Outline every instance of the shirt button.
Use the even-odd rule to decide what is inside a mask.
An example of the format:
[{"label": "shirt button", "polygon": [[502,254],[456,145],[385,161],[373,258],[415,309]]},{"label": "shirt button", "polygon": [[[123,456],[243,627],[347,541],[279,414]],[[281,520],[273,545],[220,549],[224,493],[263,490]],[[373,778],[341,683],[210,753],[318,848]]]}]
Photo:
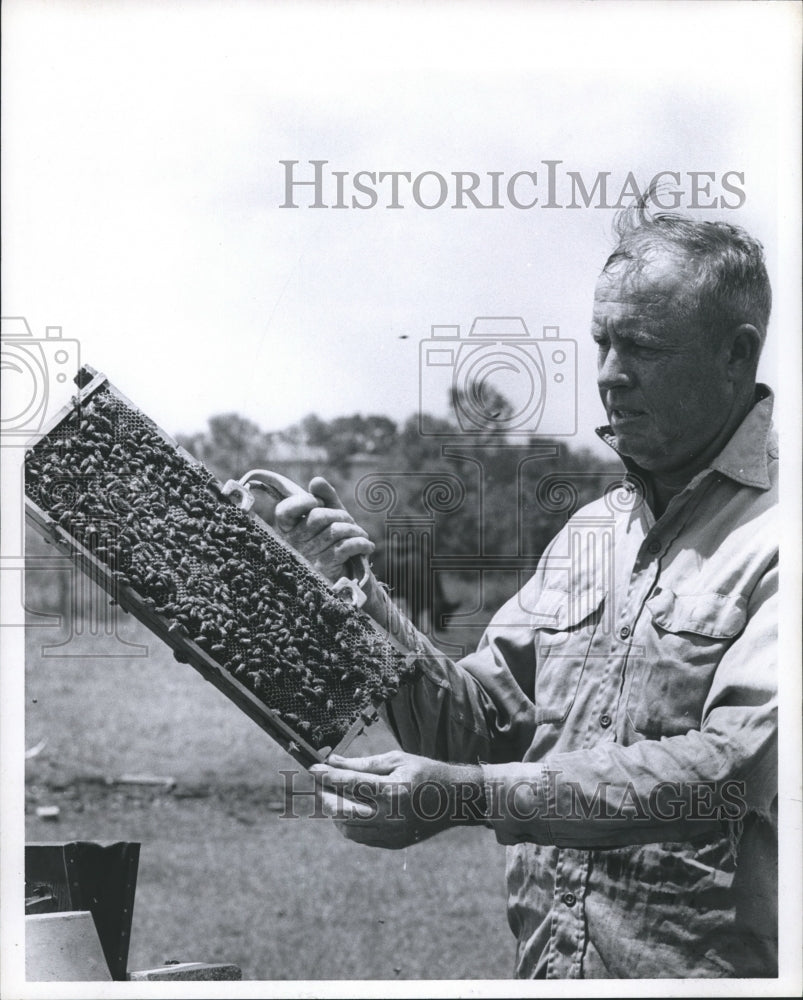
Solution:
[{"label": "shirt button", "polygon": [[571,892],[567,892],[563,894],[562,899],[563,903],[568,907],[574,906],[576,902],[576,896]]},{"label": "shirt button", "polygon": [[628,638],[631,634],[631,630],[629,626],[623,626],[619,631],[620,638],[624,640]]},{"label": "shirt button", "polygon": [[655,539],[650,542],[647,547],[649,554],[656,554],[660,552],[662,547],[660,540]]},{"label": "shirt button", "polygon": [[602,728],[608,728],[611,724],[612,720],[609,714],[601,714],[599,721]]}]

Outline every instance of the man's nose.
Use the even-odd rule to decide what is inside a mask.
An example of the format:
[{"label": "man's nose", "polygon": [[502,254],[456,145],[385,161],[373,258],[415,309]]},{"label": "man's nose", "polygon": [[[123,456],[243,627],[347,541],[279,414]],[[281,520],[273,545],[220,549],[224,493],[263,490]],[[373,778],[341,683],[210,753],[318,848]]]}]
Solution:
[{"label": "man's nose", "polygon": [[605,359],[599,365],[597,378],[599,389],[603,391],[618,387],[625,387],[630,385],[631,377],[616,350],[612,347],[605,353]]}]

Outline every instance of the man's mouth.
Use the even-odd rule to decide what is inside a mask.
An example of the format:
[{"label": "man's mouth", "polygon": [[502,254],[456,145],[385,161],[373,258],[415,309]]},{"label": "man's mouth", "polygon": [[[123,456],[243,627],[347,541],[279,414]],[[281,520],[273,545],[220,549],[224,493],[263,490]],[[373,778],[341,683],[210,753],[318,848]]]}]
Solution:
[{"label": "man's mouth", "polygon": [[644,411],[640,411],[632,409],[614,408],[610,412],[610,419],[615,423],[620,423],[624,421],[635,419],[645,415]]}]

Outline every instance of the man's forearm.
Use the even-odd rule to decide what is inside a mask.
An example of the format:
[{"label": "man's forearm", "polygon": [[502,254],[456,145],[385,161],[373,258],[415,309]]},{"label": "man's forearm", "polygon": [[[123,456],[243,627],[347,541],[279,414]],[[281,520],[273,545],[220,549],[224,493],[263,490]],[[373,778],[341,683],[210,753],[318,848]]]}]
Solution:
[{"label": "man's forearm", "polygon": [[[487,809],[484,774],[481,766],[469,764],[442,764],[436,766],[431,782],[434,794],[439,796],[440,802],[448,804],[448,825],[474,825],[486,822]],[[421,800],[424,806],[424,795]]]},{"label": "man's forearm", "polygon": [[443,660],[443,656],[398,608],[391,599],[386,588],[371,573],[366,588],[366,602],[363,609],[377,624],[397,640],[412,653],[427,655],[433,654]]}]

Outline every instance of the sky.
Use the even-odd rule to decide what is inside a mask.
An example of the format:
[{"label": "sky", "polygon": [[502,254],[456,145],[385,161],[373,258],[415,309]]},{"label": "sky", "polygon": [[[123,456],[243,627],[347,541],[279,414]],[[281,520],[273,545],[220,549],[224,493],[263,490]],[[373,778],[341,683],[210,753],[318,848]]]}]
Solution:
[{"label": "sky", "polygon": [[[781,278],[785,199],[797,190],[784,175],[796,90],[792,8],[786,4],[696,3],[371,4],[72,0],[12,0],[3,5],[3,316],[25,316],[36,339],[53,325],[136,404],[172,434],[200,431],[211,414],[236,411],[273,431],[314,412],[325,418],[354,412],[383,413],[400,421],[418,410],[420,346],[435,325],[459,326],[462,343],[475,317],[521,317],[535,342],[546,325],[576,349],[577,377],[557,390],[551,369],[543,372],[547,410],[577,396],[577,442],[598,448],[592,429],[604,416],[597,396],[589,324],[595,279],[611,247],[612,207],[545,208],[547,160],[554,160],[563,206],[570,202],[568,170],[580,174],[588,188],[605,171],[613,203],[630,171],[641,185],[661,170],[679,173],[683,209],[693,201],[691,171],[714,175],[691,214],[743,224],[765,244],[777,300]],[[421,208],[402,179],[399,209],[389,208],[385,185],[373,209],[312,208],[310,187],[293,189],[298,208],[285,208],[285,161],[296,160],[297,179],[312,179],[315,160],[327,160],[327,200],[334,201],[332,171],[343,171],[347,203],[358,171],[432,172],[419,189],[420,201],[437,200],[439,173],[453,186],[442,208]],[[503,209],[454,209],[454,171],[479,173],[481,199],[490,199],[490,171],[501,175]],[[425,409],[442,408],[457,361],[424,380]],[[778,356],[778,309],[760,375],[775,385]],[[520,177],[513,192],[521,202],[540,195],[536,208],[516,209],[504,196],[508,179],[518,171],[536,171],[537,183]],[[743,194],[738,198],[723,188],[723,176]],[[730,207],[702,208],[724,197]]]}]

